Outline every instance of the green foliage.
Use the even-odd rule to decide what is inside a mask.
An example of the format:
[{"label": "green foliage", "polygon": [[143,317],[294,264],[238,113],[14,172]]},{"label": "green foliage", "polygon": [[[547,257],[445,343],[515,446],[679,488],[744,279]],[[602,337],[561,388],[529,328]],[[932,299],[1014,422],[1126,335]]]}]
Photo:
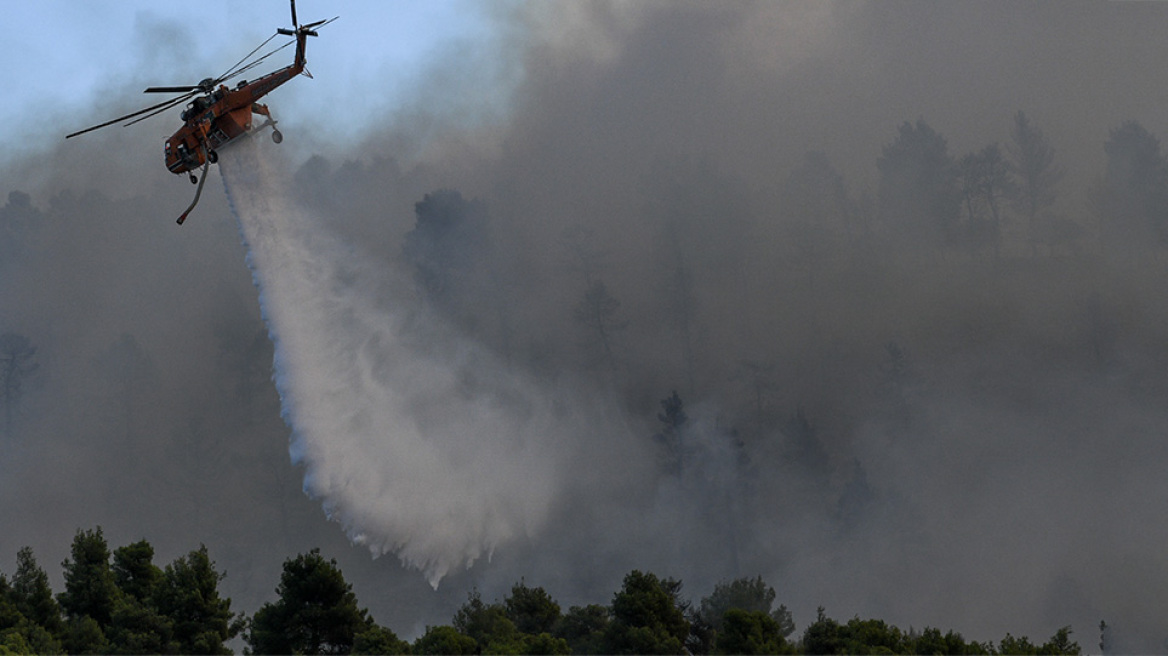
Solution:
[{"label": "green foliage", "polygon": [[1010,656],[1026,654],[1038,654],[1038,648],[1025,635],[1017,639],[1008,632],[1005,637],[999,642],[997,652],[1005,656]]},{"label": "green foliage", "polygon": [[622,590],[615,595],[612,604],[612,620],[606,631],[606,650],[612,653],[663,654],[684,654],[684,643],[690,631],[690,624],[677,604],[676,594],[679,584],[672,580],[661,580],[651,573],[647,574],[635,570],[625,577]]},{"label": "green foliage", "polygon": [[950,631],[944,635],[938,628],[926,627],[919,636],[910,636],[907,640],[906,648],[916,654],[965,654],[984,653],[977,644],[967,645],[960,634]]},{"label": "green foliage", "polygon": [[17,553],[17,568],[12,580],[10,595],[15,608],[26,618],[52,634],[60,633],[63,628],[60,605],[54,600],[47,573],[40,568],[30,548],[25,546]]},{"label": "green foliage", "polygon": [[713,592],[700,601],[699,616],[716,630],[721,630],[724,614],[731,609],[760,612],[769,615],[778,623],[781,634],[784,638],[794,632],[794,625],[790,613],[785,606],[773,609],[776,596],[775,588],[768,586],[760,576],[753,579],[743,578],[716,584]]},{"label": "green foliage", "polygon": [[910,640],[897,628],[878,620],[861,620],[855,617],[845,625],[825,616],[824,610],[821,606],[818,610],[817,620],[805,629],[802,646],[805,654],[864,654],[887,653],[935,653],[931,650],[916,652],[911,649]]},{"label": "green foliage", "polygon": [[1025,636],[1016,638],[1009,633],[999,642],[997,653],[1005,656],[1027,654],[1052,655],[1081,654],[1081,648],[1077,641],[1072,641],[1070,637],[1073,632],[1070,626],[1064,626],[1057,631],[1048,641],[1040,646],[1036,645]]},{"label": "green foliage", "polygon": [[157,585],[162,578],[162,570],[153,564],[154,549],[145,539],[135,543],[114,550],[111,570],[117,587],[125,594],[138,601],[145,602],[152,598]]},{"label": "green foliage", "polygon": [[607,607],[595,604],[585,606],[573,606],[563,615],[554,627],[553,634],[567,642],[571,653],[578,654],[599,654],[604,653],[606,631],[612,615]]},{"label": "green foliage", "polygon": [[0,573],[0,629],[4,629],[15,625],[24,617],[17,608],[12,599],[11,587],[6,577]]},{"label": "green foliage", "polygon": [[[759,577],[722,582],[694,609],[680,596],[681,582],[634,570],[626,576],[611,605],[572,606],[565,614],[545,589],[518,582],[502,602],[485,603],[476,588],[454,615],[451,626],[431,626],[411,645],[369,618],[335,563],[314,550],[285,561],[276,602],[264,604],[252,619],[245,637],[250,653],[461,654],[1005,654],[1065,655],[1082,653],[1068,625],[1040,645],[1008,634],[998,644],[966,642],[960,633],[932,628],[907,634],[881,620],[854,618],[843,624],[826,616],[822,607],[797,644],[787,640],[795,628],[786,606],[775,608],[776,592]],[[239,633],[247,623],[230,610],[230,600],[219,597],[218,586],[226,575],[217,571],[204,545],[161,570],[153,564],[154,548],[144,540],[113,550],[112,558],[100,529],[76,533],[70,559],[64,561],[66,589],[55,601],[46,576],[28,547],[20,550],[12,583],[0,573],[0,654],[229,654],[224,643]]]},{"label": "green foliage", "polygon": [[93,617],[86,616],[72,618],[67,621],[62,639],[62,643],[66,652],[70,654],[104,654],[111,653],[110,645],[101,627]]},{"label": "green foliage", "polygon": [[774,589],[766,584],[760,576],[754,579],[742,578],[716,584],[713,593],[702,599],[692,622],[690,639],[688,643],[690,650],[698,654],[724,649],[715,645],[723,631],[725,614],[732,609],[760,613],[769,617],[776,626],[782,643],[786,644],[785,638],[795,631],[790,613],[785,606],[773,609],[776,594]]},{"label": "green foliage", "polygon": [[114,652],[129,654],[154,653],[172,653],[179,648],[173,641],[174,623],[172,619],[160,613],[156,606],[156,594],[163,575],[162,570],[153,564],[154,549],[145,539],[114,550],[112,572],[114,581],[120,592],[109,624],[104,629]]},{"label": "green foliage", "polygon": [[177,559],[165,569],[157,585],[156,602],[158,610],[173,621],[174,638],[179,652],[189,654],[223,654],[230,653],[223,643],[237,635],[242,628],[242,623],[236,620],[230,608],[231,600],[220,598],[217,587],[226,575],[215,570],[214,563],[210,558],[206,547],[201,545],[199,549]]},{"label": "green foliage", "polygon": [[[104,653],[127,654],[151,653],[230,654],[224,643],[239,633],[243,623],[230,610],[230,599],[221,599],[217,588],[224,575],[216,571],[205,547],[179,558],[163,571],[153,564],[154,548],[144,540],[116,549],[111,556],[100,527],[92,531],[79,531],[74,540],[70,560],[64,561],[66,590],[58,596],[60,609],[55,608],[44,573],[37,567],[29,550],[18,555],[19,588],[12,595],[43,631],[25,630],[28,641],[40,651],[49,651],[57,643],[70,653]],[[59,616],[62,609],[69,621],[62,623]],[[53,642],[59,634],[60,643]]]},{"label": "green foliage", "polygon": [[173,630],[174,622],[169,618],[158,613],[152,604],[147,604],[128,596],[124,596],[117,601],[110,624],[103,628],[108,639],[111,653],[130,654],[175,653],[180,651],[173,641]]},{"label": "green foliage", "polygon": [[512,587],[511,594],[504,599],[504,606],[507,616],[521,633],[537,635],[543,633],[550,633],[561,615],[560,607],[542,587],[529,588],[522,580]]},{"label": "green foliage", "polygon": [[[0,635],[6,636],[10,635],[19,636],[21,642],[29,648],[29,653],[38,654],[65,654],[64,648],[58,637],[39,624],[27,619],[23,619],[15,626],[0,632]],[[3,638],[0,642],[5,642]]]},{"label": "green foliage", "polygon": [[352,650],[357,635],[369,629],[371,624],[366,610],[358,608],[356,597],[334,560],[325,560],[316,548],[308,553],[286,560],[277,593],[280,598],[274,603],[265,603],[254,615],[246,639],[252,651],[258,654],[278,654],[299,653],[303,654],[346,653]]},{"label": "green foliage", "polygon": [[[881,620],[874,619],[862,620],[855,617],[842,627],[841,632],[846,653],[905,653],[911,651],[908,647],[906,639],[903,633],[899,628],[887,624]],[[950,653],[946,651],[937,652],[931,645],[922,652],[912,652],[929,654],[936,653]]]},{"label": "green foliage", "polygon": [[[939,629],[926,627],[921,633],[905,633],[898,628],[876,619],[861,620],[857,616],[843,625],[825,615],[821,606],[816,621],[805,629],[802,644],[802,653],[813,654],[984,654],[993,653],[991,645],[965,641],[961,634],[951,631],[943,634]],[[1034,653],[1032,645],[1031,650],[1024,653]]]},{"label": "green foliage", "polygon": [[37,652],[29,645],[21,634],[14,630],[10,629],[0,633],[0,656],[11,654],[36,654]]},{"label": "green foliage", "polygon": [[521,634],[509,617],[504,605],[499,603],[486,604],[482,600],[478,590],[474,589],[468,595],[468,600],[456,613],[452,622],[454,628],[462,634],[470,637],[476,642],[477,648],[481,653],[523,653],[523,640]]},{"label": "green foliage", "polygon": [[110,553],[100,527],[90,531],[78,531],[73,542],[71,552],[72,559],[63,561],[65,585],[65,591],[57,597],[63,611],[70,618],[90,617],[100,626],[110,624],[118,592],[109,563]]},{"label": "green foliage", "polygon": [[1057,631],[1048,641],[1039,646],[1030,641],[1028,637],[1024,636],[1017,638],[1008,633],[999,643],[997,653],[1005,656],[1027,654],[1052,655],[1081,654],[1081,646],[1070,638],[1073,632],[1070,626],[1064,626]]},{"label": "green foliage", "polygon": [[550,654],[553,655],[565,655],[573,653],[568,643],[565,639],[555,637],[548,633],[544,632],[537,634],[524,634],[523,639],[523,654],[534,655]]},{"label": "green foliage", "polygon": [[722,629],[716,634],[715,653],[722,654],[772,654],[793,653],[786,643],[779,622],[766,612],[745,610],[738,608],[731,608],[722,615]]},{"label": "green foliage", "polygon": [[452,627],[443,625],[434,627],[428,626],[424,634],[415,641],[412,650],[412,654],[423,655],[433,654],[438,655],[467,655],[476,653],[476,641],[472,638],[462,634]]},{"label": "green foliage", "polygon": [[1070,636],[1073,632],[1070,626],[1064,626],[1057,630],[1054,636],[1049,640],[1043,644],[1040,650],[1040,654],[1057,655],[1077,655],[1081,653],[1081,648],[1077,642],[1071,640]]},{"label": "green foliage", "polygon": [[353,646],[352,654],[368,654],[372,655],[381,654],[411,654],[410,645],[401,639],[390,629],[376,625],[372,625],[364,631],[356,635]]},{"label": "green foliage", "polygon": [[842,628],[834,619],[826,617],[823,607],[818,607],[817,620],[806,628],[801,641],[803,654],[832,654],[843,653],[844,640]]}]

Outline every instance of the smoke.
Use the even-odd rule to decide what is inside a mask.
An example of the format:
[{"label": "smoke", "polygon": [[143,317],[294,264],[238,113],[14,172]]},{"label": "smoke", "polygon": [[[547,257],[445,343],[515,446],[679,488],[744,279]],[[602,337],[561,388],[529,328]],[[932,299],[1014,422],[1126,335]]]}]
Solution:
[{"label": "smoke", "polygon": [[[1155,317],[1164,316],[1156,258],[1114,259],[1098,252],[1092,239],[1097,227],[1085,190],[1099,170],[1100,144],[1121,110],[1145,119],[1156,116],[1140,93],[1115,109],[1123,74],[1099,71],[1098,85],[1082,85],[1062,57],[1097,68],[1092,52],[1106,41],[1104,61],[1122,59],[1130,44],[1096,34],[1052,5],[944,5],[909,2],[816,5],[607,4],[530,8],[523,77],[505,123],[485,126],[400,117],[369,136],[374,157],[341,153],[338,160],[314,159],[298,173],[298,195],[382,271],[400,267],[401,245],[417,224],[412,205],[437,188],[453,188],[486,204],[492,234],[473,252],[490,261],[452,306],[428,308],[505,379],[535,381],[534,400],[571,377],[567,400],[581,394],[612,400],[582,409],[547,433],[587,454],[637,447],[640,464],[624,479],[602,465],[569,467],[549,486],[555,499],[539,519],[497,547],[491,566],[472,570],[487,594],[526,576],[573,602],[601,599],[631,566],[676,576],[697,596],[721,578],[762,573],[805,623],[823,603],[831,613],[880,617],[899,624],[950,626],[980,640],[1027,632],[1035,637],[1072,623],[1084,645],[1100,618],[1123,615],[1132,647],[1160,644],[1157,622],[1125,600],[1135,586],[1162,608],[1163,595],[1137,583],[1155,540],[1130,524],[1148,520],[1164,487],[1140,463],[1161,462],[1163,414],[1153,399],[1161,384],[1148,363],[1161,361]],[[952,156],[1008,140],[1010,116],[1021,107],[1045,128],[1068,171],[1056,208],[1082,229],[1079,251],[1025,257],[1023,222],[1012,218],[1004,258],[942,252],[913,235],[893,236],[874,216],[876,160],[901,123],[922,117],[947,137]],[[576,313],[597,280],[618,303],[604,345]],[[690,421],[677,441],[665,436],[661,403],[677,389]],[[1130,27],[1147,8],[1083,4],[1082,11]],[[816,35],[802,40],[774,38],[789,22]],[[424,89],[417,106],[443,107],[442,89]],[[612,430],[588,423],[616,416]]]},{"label": "smoke", "polygon": [[[1159,70],[1133,64],[1168,57],[1157,32],[1161,3],[880,1],[827,3],[542,3],[496,6],[498,40],[435,50],[407,103],[369,113],[356,150],[332,136],[334,116],[322,110],[319,127],[300,123],[283,99],[341,73],[314,59],[315,81],[297,80],[270,100],[288,121],[283,158],[264,139],[225,150],[219,163],[239,219],[211,192],[178,233],[172,215],[189,201],[190,185],[159,168],[159,142],[173,127],[97,134],[5,168],[8,224],[0,254],[0,330],[29,337],[41,367],[28,379],[0,466],[5,558],[31,543],[42,562],[60,562],[73,530],[101,522],[113,543],[148,538],[169,558],[205,541],[229,573],[230,594],[249,612],[271,597],[281,557],[319,545],[336,552],[363,603],[400,634],[448,619],[473,584],[491,599],[523,577],[566,604],[605,602],[632,567],[682,579],[695,600],[723,578],[763,575],[803,628],[822,604],[833,617],[878,617],[902,626],[940,625],[981,641],[1024,632],[1037,640],[1070,623],[1085,646],[1101,618],[1115,629],[1115,649],[1161,650],[1168,574],[1162,563],[1167,376],[1165,258],[1158,248],[1102,248],[1105,226],[1089,192],[1104,171],[1107,131],[1134,117],[1163,139]],[[955,157],[1010,140],[1010,118],[1021,108],[1045,132],[1066,175],[1055,192],[1066,241],[1029,249],[1024,218],[1005,207],[1002,253],[947,250],[880,223],[877,159],[905,121],[927,120]],[[482,229],[454,249],[443,297],[422,288],[405,248],[419,229],[415,204],[439,190],[454,190],[482,212]],[[238,236],[242,230],[268,328],[264,328]],[[275,341],[279,396],[269,380],[268,329]],[[135,108],[109,88],[110,116]],[[686,422],[662,405],[677,390]],[[350,48],[322,36],[311,52]]]},{"label": "smoke", "polygon": [[343,525],[350,537],[377,555],[393,552],[409,565],[423,570],[434,587],[454,567],[468,566],[519,537],[538,534],[572,471],[567,465],[580,454],[571,434],[582,409],[564,401],[566,394],[540,389],[520,372],[508,370],[493,353],[460,336],[409,298],[408,289],[384,267],[372,264],[333,233],[311,210],[296,205],[289,181],[252,140],[224,152],[220,166],[232,209],[238,218],[263,311],[275,349],[275,379],[285,418],[292,428],[292,461],[305,466],[304,491],[321,500],[329,516]]}]

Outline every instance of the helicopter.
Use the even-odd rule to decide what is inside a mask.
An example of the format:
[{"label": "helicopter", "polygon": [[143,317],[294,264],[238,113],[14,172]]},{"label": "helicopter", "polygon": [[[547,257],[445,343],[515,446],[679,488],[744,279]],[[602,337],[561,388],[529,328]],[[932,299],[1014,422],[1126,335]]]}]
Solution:
[{"label": "helicopter", "polygon": [[[192,184],[198,184],[195,197],[189,206],[176,221],[181,226],[199,201],[207,176],[209,165],[218,161],[218,151],[241,137],[271,126],[273,142],[281,144],[283,137],[268,107],[256,101],[299,74],[312,78],[306,67],[305,52],[307,36],[319,36],[315,30],[334,21],[337,17],[302,25],[297,22],[295,0],[290,0],[293,29],[281,28],[218,78],[205,78],[196,85],[148,87],[144,93],[177,93],[181,95],[143,109],[67,135],[68,139],[130,119],[125,125],[132,125],[185,103],[181,116],[184,125],[167,139],[164,146],[165,165],[169,171],[177,175],[187,173]],[[242,80],[231,89],[224,83],[241,75],[293,43],[297,46],[293,63],[252,81]],[[259,57],[252,57],[280,34],[296,38]],[[255,116],[263,117],[258,124],[254,123]],[[201,176],[194,173],[201,168]]]}]

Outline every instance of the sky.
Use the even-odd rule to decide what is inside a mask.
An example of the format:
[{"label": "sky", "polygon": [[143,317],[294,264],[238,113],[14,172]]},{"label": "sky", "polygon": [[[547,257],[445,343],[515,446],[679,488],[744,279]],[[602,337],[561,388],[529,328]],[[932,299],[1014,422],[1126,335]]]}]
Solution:
[{"label": "sky", "polygon": [[[52,0],[34,3],[5,1],[2,8],[14,27],[0,47],[2,60],[12,63],[0,78],[9,90],[0,101],[0,119],[8,126],[0,140],[6,158],[29,149],[29,135],[40,148],[50,136],[72,131],[157,102],[160,98],[140,93],[144,86],[184,85],[221,74],[280,27],[290,26],[289,3],[279,0],[242,3],[218,0],[202,3],[194,16],[186,6],[142,0],[126,2],[83,2]],[[394,111],[410,99],[406,95],[428,68],[432,59],[443,57],[449,48],[467,48],[493,38],[491,12],[501,7],[463,0],[363,2],[303,0],[297,8],[301,24],[341,16],[308,45],[308,71],[322,74],[290,83],[267,99],[278,115],[293,124],[306,115],[329,115],[329,138],[353,140],[372,117]],[[178,127],[177,109],[138,125],[139,129],[165,134]],[[291,63],[292,49],[286,49],[256,70],[262,74]],[[291,40],[280,36],[271,47]]]},{"label": "sky", "polygon": [[[763,575],[803,629],[821,604],[833,618],[878,617],[901,626],[953,628],[978,641],[1024,634],[1041,641],[1067,623],[1088,649],[1103,618],[1128,652],[1160,651],[1168,637],[1168,570],[1163,563],[1168,376],[1168,261],[1157,243],[1115,244],[1103,194],[1109,132],[1132,120],[1161,140],[1168,134],[1168,3],[1072,0],[761,2],[300,2],[302,21],[341,15],[307,46],[312,79],[297,78],[268,97],[286,138],[214,170],[200,206],[180,230],[172,219],[191,200],[191,184],[161,167],[161,141],[178,127],[176,115],[63,140],[64,134],[143,106],[145,86],[189,83],[224,70],[288,20],[286,4],[266,0],[214,31],[154,4],[9,3],[2,60],[23,63],[4,72],[0,143],[0,330],[29,336],[41,361],[0,457],[0,526],[0,569],[10,572],[16,549],[29,543],[45,564],[59,563],[75,530],[100,523],[117,546],[147,536],[164,562],[206,541],[241,611],[270,599],[282,557],[317,546],[336,556],[374,616],[406,637],[450,617],[472,587],[494,600],[522,576],[566,604],[606,603],[632,567],[680,578],[695,601],[726,577]],[[881,214],[880,157],[905,126],[927,123],[954,157],[1008,143],[1019,110],[1044,132],[1064,173],[1033,249],[1024,216],[1006,207],[1001,248],[942,248]],[[443,251],[447,286],[427,287],[416,204],[458,191],[474,227]],[[663,453],[661,402],[677,390],[693,425],[684,450]],[[598,281],[617,304],[606,344],[579,311]],[[271,326],[297,339],[273,384]],[[270,241],[250,255],[239,239],[276,236],[290,224],[299,242]]]}]

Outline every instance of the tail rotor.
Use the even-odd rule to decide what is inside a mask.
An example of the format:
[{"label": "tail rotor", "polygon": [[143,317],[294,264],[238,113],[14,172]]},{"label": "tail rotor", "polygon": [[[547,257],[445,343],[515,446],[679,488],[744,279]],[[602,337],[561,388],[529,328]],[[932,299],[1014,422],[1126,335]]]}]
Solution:
[{"label": "tail rotor", "polygon": [[293,29],[281,28],[276,29],[278,34],[289,36],[297,36],[302,34],[309,36],[319,36],[314,29],[336,20],[336,18],[317,21],[302,26],[298,22],[295,5],[295,0],[290,0],[291,16]]}]

